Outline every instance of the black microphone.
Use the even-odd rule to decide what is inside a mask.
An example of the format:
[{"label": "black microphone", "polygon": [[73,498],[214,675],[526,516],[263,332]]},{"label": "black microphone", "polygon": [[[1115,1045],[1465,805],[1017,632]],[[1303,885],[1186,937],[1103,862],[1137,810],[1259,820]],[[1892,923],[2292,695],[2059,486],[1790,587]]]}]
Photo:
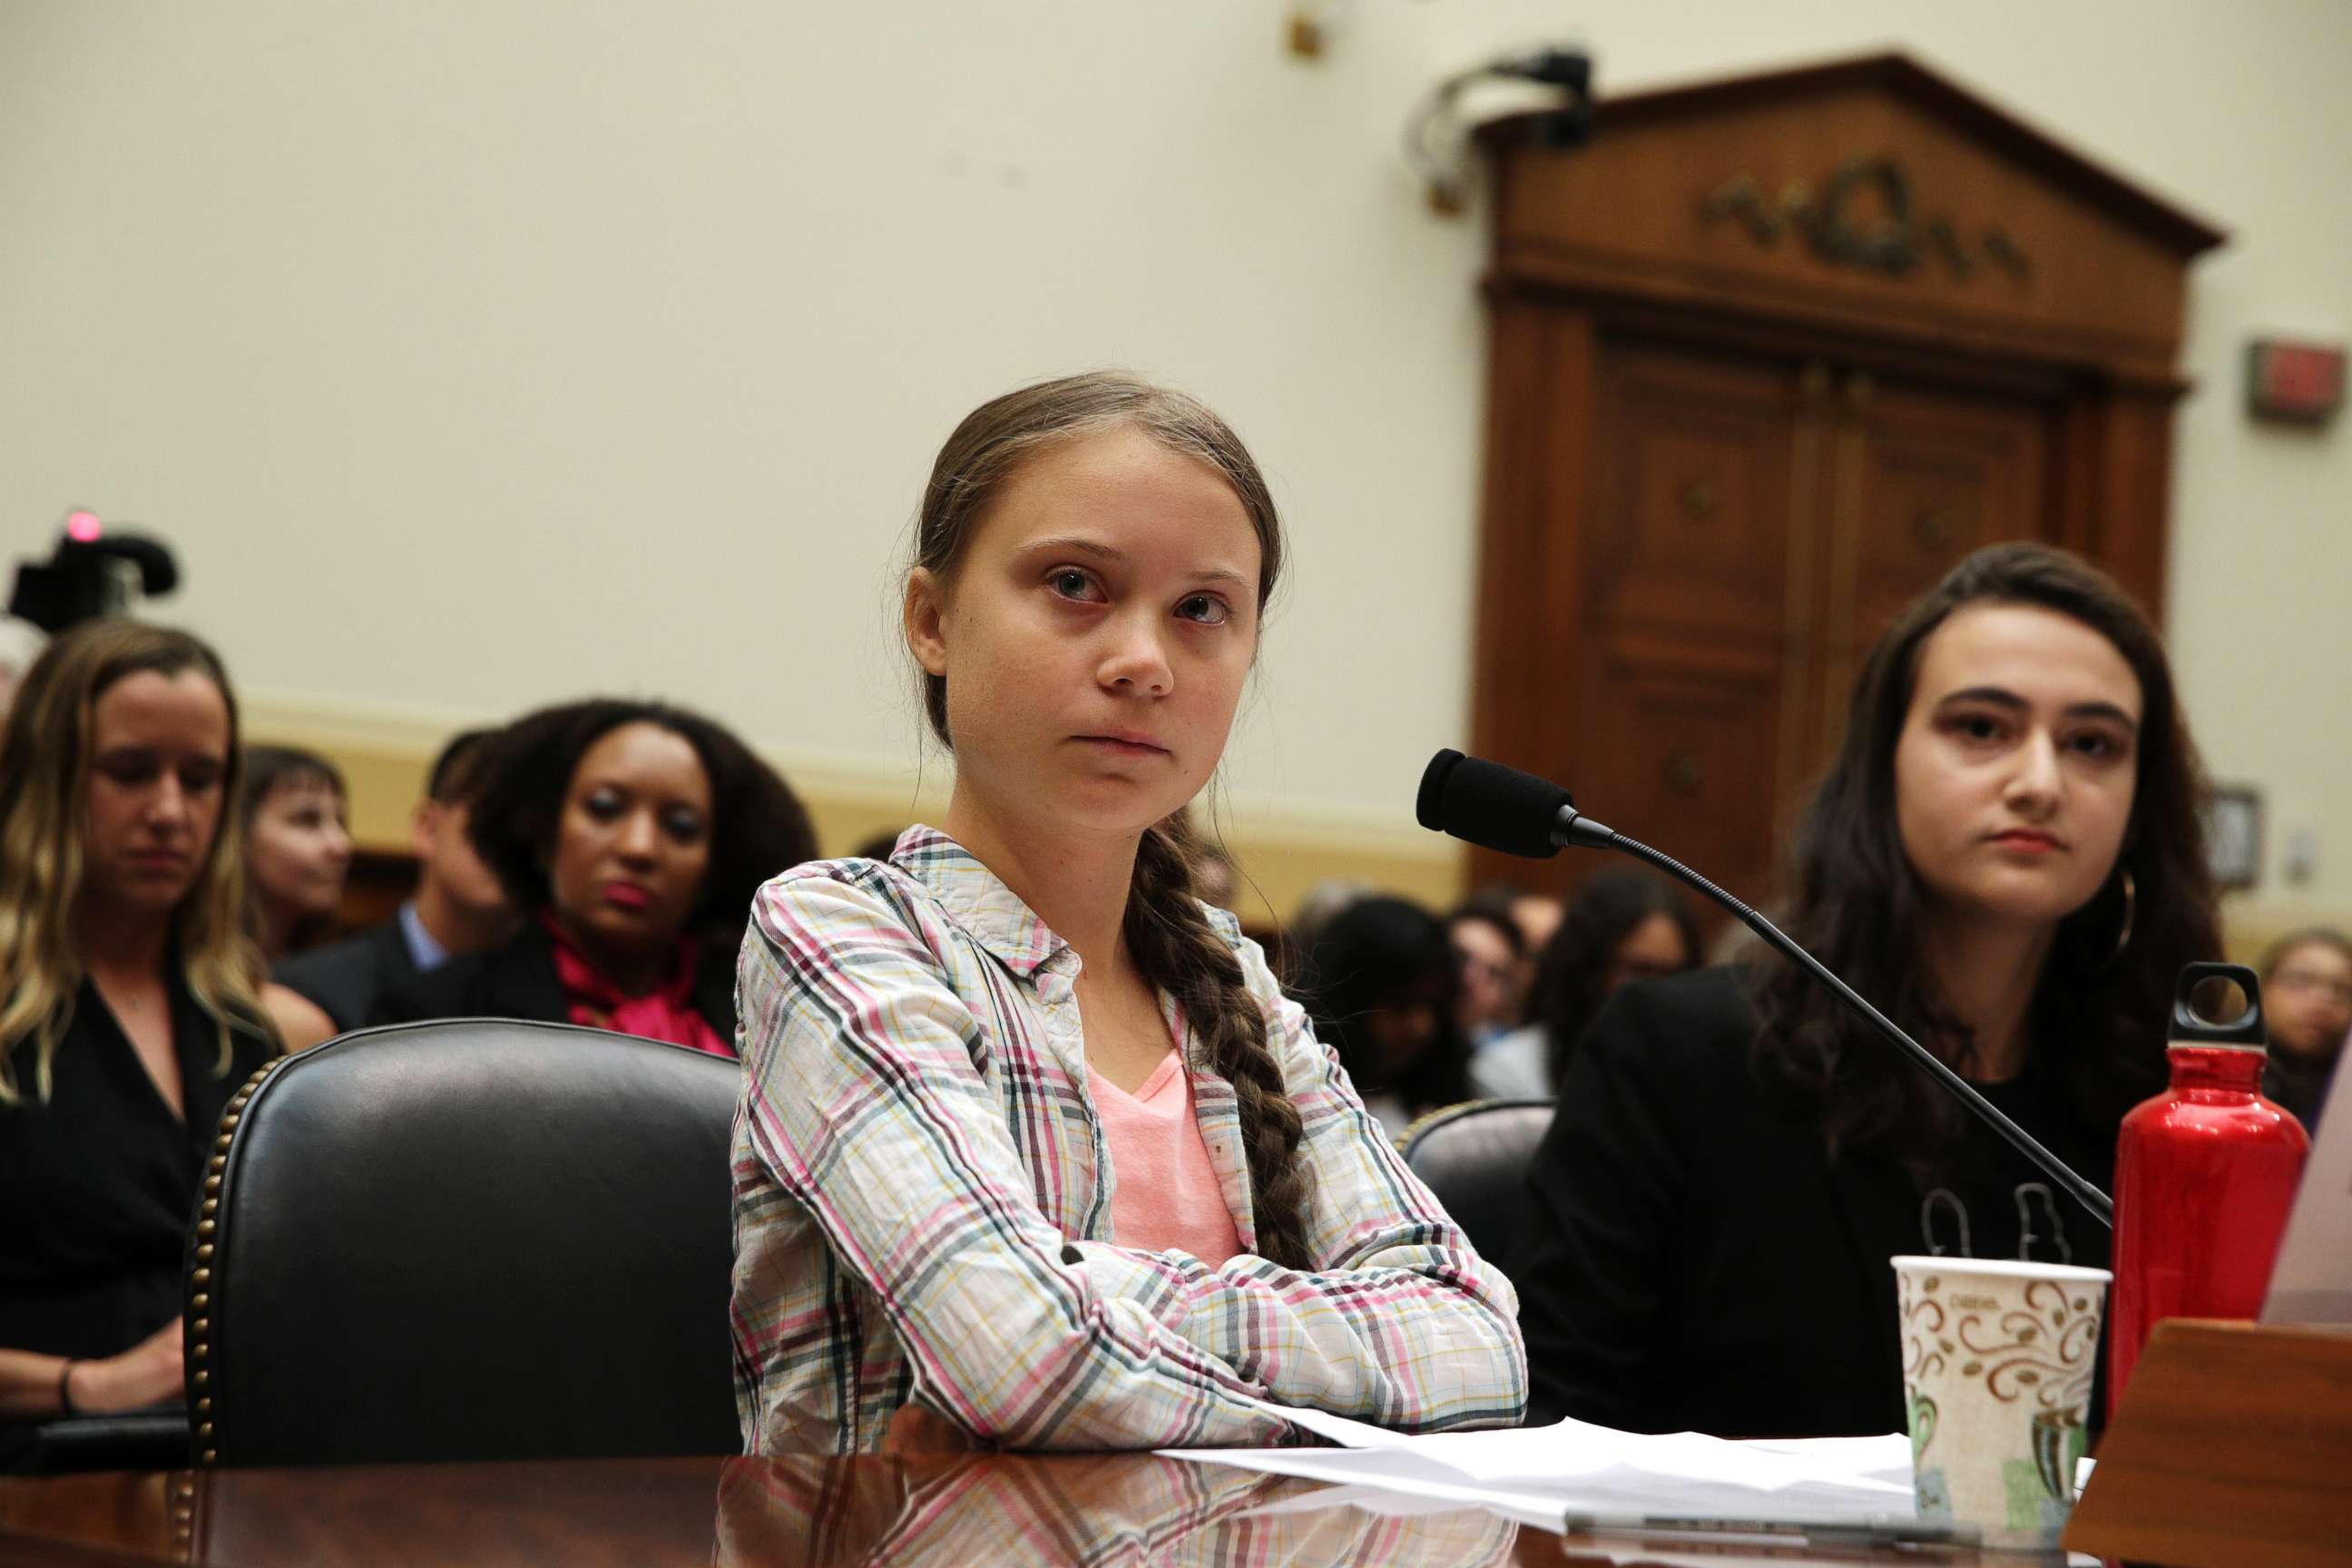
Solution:
[{"label": "black microphone", "polygon": [[1533,775],[1449,749],[1437,752],[1425,771],[1417,795],[1416,816],[1422,826],[1490,849],[1524,858],[1549,858],[1564,846],[1618,849],[1654,866],[1734,915],[1769,945],[1805,970],[2083,1205],[2095,1218],[2112,1229],[2113,1201],[1986,1100],[1976,1089],[1894,1023],[1758,911],[1681,863],[1578,812],[1570,791]]}]

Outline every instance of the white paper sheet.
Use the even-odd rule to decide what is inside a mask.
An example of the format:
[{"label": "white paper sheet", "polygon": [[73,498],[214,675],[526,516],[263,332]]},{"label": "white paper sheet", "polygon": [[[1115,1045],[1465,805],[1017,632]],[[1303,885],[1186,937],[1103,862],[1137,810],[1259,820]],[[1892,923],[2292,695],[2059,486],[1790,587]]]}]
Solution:
[{"label": "white paper sheet", "polygon": [[1568,1509],[1591,1512],[1774,1521],[1907,1521],[1915,1516],[1907,1436],[1733,1442],[1696,1434],[1636,1435],[1570,1420],[1551,1426],[1413,1436],[1314,1411],[1271,1406],[1281,1417],[1343,1447],[1337,1448],[1169,1450],[1166,1456],[1191,1462],[1221,1464],[1462,1505],[1475,1504],[1557,1531]]}]

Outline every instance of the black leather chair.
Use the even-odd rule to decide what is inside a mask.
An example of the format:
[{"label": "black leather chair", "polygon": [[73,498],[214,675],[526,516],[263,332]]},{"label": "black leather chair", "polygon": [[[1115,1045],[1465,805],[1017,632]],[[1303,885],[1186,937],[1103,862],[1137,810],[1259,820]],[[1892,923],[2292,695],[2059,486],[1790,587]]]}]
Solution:
[{"label": "black leather chair", "polygon": [[1429,1113],[1408,1129],[1402,1152],[1409,1167],[1426,1183],[1482,1257],[1508,1275],[1519,1217],[1525,1206],[1524,1182],[1533,1154],[1551,1125],[1557,1101],[1548,1099],[1470,1101]]},{"label": "black leather chair", "polygon": [[730,1136],[740,1071],[733,1061],[676,1047],[564,1025],[454,1019],[362,1031],[274,1064],[236,1095],[223,1121],[190,1258],[186,1346],[197,1463],[242,1466],[729,1453],[740,1450],[731,1384]]}]

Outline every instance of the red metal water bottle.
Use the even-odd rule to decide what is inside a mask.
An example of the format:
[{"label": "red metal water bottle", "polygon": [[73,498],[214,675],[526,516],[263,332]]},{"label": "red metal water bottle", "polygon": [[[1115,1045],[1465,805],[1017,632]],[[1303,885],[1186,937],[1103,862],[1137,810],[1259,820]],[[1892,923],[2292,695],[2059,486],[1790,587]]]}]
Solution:
[{"label": "red metal water bottle", "polygon": [[[2166,1091],[2134,1109],[2122,1122],[2117,1157],[2108,1397],[2114,1410],[2157,1321],[2172,1317],[2251,1320],[2258,1315],[2309,1148],[2308,1135],[2294,1116],[2259,1093],[2266,1044],[2257,976],[2244,966],[2198,962],[2180,973],[2168,1044],[2170,1082]],[[2217,1025],[2199,1016],[2189,1002],[2193,990],[2216,977],[2235,983],[2249,1003],[2241,1017]]]}]

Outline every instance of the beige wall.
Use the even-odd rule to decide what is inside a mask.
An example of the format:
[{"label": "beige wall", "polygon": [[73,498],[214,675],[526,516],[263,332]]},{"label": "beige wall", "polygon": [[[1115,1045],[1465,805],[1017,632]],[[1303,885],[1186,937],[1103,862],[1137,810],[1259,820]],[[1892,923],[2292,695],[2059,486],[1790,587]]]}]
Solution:
[{"label": "beige wall", "polygon": [[[1396,153],[1406,109],[1438,74],[1501,47],[1565,35],[1590,44],[1620,89],[1898,45],[2234,232],[2232,245],[2199,268],[2178,460],[2171,624],[2191,711],[2217,775],[2263,785],[2273,808],[2267,918],[2352,907],[2352,717],[2334,667],[2352,518],[2352,437],[2257,429],[2236,410],[2239,345],[2261,329],[2343,338],[2352,314],[2352,208],[2336,196],[2351,128],[2352,8],[2329,1],[1937,4],[1822,0],[1780,5],[1358,0],[1323,61],[1285,56],[1278,5],[1229,0],[1145,6],[1040,0],[873,5],[709,3],[0,0],[0,542],[29,550],[71,503],[143,521],[178,542],[192,582],[169,610],[221,642],[265,726],[383,752],[387,790],[443,729],[593,687],[672,696],[733,721],[810,787],[834,842],[914,801],[917,718],[888,631],[891,569],[931,450],[963,409],[1019,379],[1102,363],[1129,364],[1202,391],[1252,437],[1289,513],[1297,565],[1231,761],[1227,818],[1276,898],[1359,854],[1419,891],[1444,892],[1457,863],[1408,818],[1420,763],[1465,728],[1480,405],[1482,226],[1428,215]],[[2316,879],[2284,888],[2278,852],[2291,826],[2317,835]],[[396,824],[403,802],[362,800],[363,822]]]}]

